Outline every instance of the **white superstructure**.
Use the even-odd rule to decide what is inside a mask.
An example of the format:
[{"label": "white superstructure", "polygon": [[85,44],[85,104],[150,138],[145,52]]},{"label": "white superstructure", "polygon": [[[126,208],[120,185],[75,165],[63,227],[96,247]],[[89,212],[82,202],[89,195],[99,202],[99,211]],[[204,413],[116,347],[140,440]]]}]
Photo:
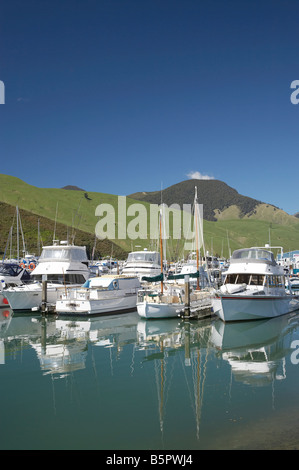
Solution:
[{"label": "white superstructure", "polygon": [[78,288],[60,288],[58,295],[58,299],[56,302],[56,313],[60,314],[83,315],[93,315],[119,313],[124,313],[132,311],[136,309],[137,293],[141,286],[139,279],[135,276],[133,277],[121,275],[106,275],[104,276],[91,278],[82,286]]},{"label": "white superstructure", "polygon": [[285,275],[283,267],[277,264],[272,253],[269,249],[254,247],[252,248],[236,250],[233,254],[230,260],[230,265],[225,274],[224,283],[216,293],[216,295],[212,302],[214,313],[220,317],[223,321],[230,321],[247,320],[276,317],[290,312],[299,309],[299,297],[286,291],[285,286]]},{"label": "white superstructure", "polygon": [[42,302],[42,281],[47,281],[47,302],[51,304],[55,303],[57,298],[57,288],[69,285],[81,285],[89,278],[90,274],[88,266],[88,260],[85,247],[69,245],[65,242],[43,247],[43,249],[37,267],[32,271],[31,276],[32,282],[22,285],[8,288],[3,290],[3,295],[5,296],[13,310],[29,310],[40,307]]},{"label": "white superstructure", "polygon": [[127,260],[122,270],[122,274],[131,275],[136,275],[140,279],[144,276],[153,276],[161,274],[161,269],[160,252],[154,251],[142,250],[144,251],[137,251],[129,253]]}]

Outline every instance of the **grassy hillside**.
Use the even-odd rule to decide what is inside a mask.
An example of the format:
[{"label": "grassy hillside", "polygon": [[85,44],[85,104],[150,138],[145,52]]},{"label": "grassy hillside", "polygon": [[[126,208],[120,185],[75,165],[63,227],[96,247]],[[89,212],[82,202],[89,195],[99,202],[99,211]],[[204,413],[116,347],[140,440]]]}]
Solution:
[{"label": "grassy hillside", "polygon": [[[60,223],[54,224],[54,221],[27,211],[20,209],[20,216],[25,245],[25,250],[30,253],[39,256],[42,245],[51,245],[53,241],[54,231],[55,226],[55,239],[60,240],[74,240],[75,243],[81,246],[86,246],[88,256],[91,260],[94,245],[95,247],[94,258],[99,258],[107,256],[114,256],[120,259],[126,259],[128,253],[116,244],[108,240],[97,240],[95,245],[95,238],[94,234],[85,232],[81,230],[73,230],[65,225]],[[0,253],[1,259],[7,246],[6,257],[17,257],[17,238],[16,207],[0,202],[0,211],[1,215],[0,228]],[[19,229],[19,250],[20,256],[23,256],[23,245],[21,231]],[[12,230],[11,242],[8,242],[11,226]],[[38,224],[39,226],[40,239],[38,241]]]},{"label": "grassy hillside", "polygon": [[[95,216],[96,207],[100,204],[107,203],[112,205],[115,209],[115,222],[116,234],[118,230],[118,195],[74,190],[38,188],[27,184],[18,178],[0,174],[0,199],[3,203],[0,208],[2,213],[0,229],[0,250],[4,249],[14,214],[16,205],[30,214],[21,213],[22,219],[28,217],[28,223],[23,224],[25,239],[29,238],[32,242],[32,246],[37,247],[37,224],[38,216],[47,220],[41,229],[44,243],[50,243],[53,237],[54,221],[57,213],[57,238],[66,239],[66,235],[76,229],[76,243],[93,246],[95,233],[95,228],[99,218]],[[232,250],[248,246],[262,246],[269,241],[269,228],[272,245],[282,245],[286,251],[299,249],[299,219],[288,215],[282,223],[282,215],[277,208],[271,207],[271,217],[266,207],[261,206],[256,212],[256,219],[252,218],[232,219],[231,213],[215,222],[204,220],[204,234],[206,249],[211,252],[228,257],[229,248]],[[141,248],[158,248],[157,240],[150,240],[149,227],[150,204],[144,200],[142,204],[147,214],[147,235],[145,239],[138,238],[132,241],[129,237],[123,240],[116,239],[113,251],[114,256],[125,257],[125,252]],[[181,241],[170,239],[167,244],[169,252],[167,256],[175,259],[183,256],[182,245]],[[107,240],[98,240],[97,245],[101,254],[111,254],[112,246]],[[79,243],[79,232],[83,237],[90,237],[88,243]],[[140,202],[127,197],[127,207]],[[127,222],[133,221],[135,216],[127,217]],[[120,250],[118,255],[116,245]],[[159,192],[158,204],[161,196]]]}]

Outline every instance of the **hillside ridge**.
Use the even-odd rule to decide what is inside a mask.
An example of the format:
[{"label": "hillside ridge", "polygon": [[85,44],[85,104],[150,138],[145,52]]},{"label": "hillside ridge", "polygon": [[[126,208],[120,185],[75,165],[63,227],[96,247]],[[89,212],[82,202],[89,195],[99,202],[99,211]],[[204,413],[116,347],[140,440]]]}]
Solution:
[{"label": "hillside ridge", "polygon": [[203,205],[203,215],[205,220],[216,221],[218,218],[215,213],[221,213],[232,206],[237,206],[240,211],[240,218],[251,215],[259,204],[263,203],[256,199],[241,195],[233,188],[222,181],[218,180],[205,180],[189,179],[173,185],[160,191],[132,193],[129,197],[151,203],[160,204],[162,200],[165,204],[170,205],[175,203],[180,205],[193,203],[195,190],[195,185],[197,188],[198,198],[198,202]]}]

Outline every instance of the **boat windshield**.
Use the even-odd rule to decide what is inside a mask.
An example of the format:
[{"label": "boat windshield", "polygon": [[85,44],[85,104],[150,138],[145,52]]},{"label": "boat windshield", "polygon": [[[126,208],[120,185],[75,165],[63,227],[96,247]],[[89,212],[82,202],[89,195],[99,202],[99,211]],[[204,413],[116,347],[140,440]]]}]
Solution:
[{"label": "boat windshield", "polygon": [[71,261],[86,262],[87,260],[86,253],[84,249],[73,247],[69,248],[71,249],[56,247],[45,247],[42,252],[40,257],[40,261],[42,261],[50,259],[56,261],[64,260]]},{"label": "boat windshield", "polygon": [[254,248],[249,248],[251,249],[246,249],[236,250],[233,254],[231,259],[233,260],[248,259],[264,260],[269,261],[273,263],[275,260],[274,261],[274,256],[272,252],[266,250]]},{"label": "boat windshield", "polygon": [[160,264],[160,257],[159,253],[152,252],[148,252],[144,251],[145,252],[135,252],[129,253],[127,262],[133,262],[137,261],[139,262],[141,261],[153,263]]},{"label": "boat windshield", "polygon": [[23,268],[16,264],[7,264],[3,263],[5,264],[0,265],[0,275],[3,276],[11,276],[13,277],[18,276],[23,269]]}]

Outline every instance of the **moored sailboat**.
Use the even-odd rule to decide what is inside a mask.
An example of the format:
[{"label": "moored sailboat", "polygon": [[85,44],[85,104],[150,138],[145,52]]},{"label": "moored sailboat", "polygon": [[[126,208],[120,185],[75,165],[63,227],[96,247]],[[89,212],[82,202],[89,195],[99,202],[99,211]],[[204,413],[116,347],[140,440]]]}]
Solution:
[{"label": "moored sailboat", "polygon": [[[202,289],[203,275],[205,278],[205,273],[200,269],[199,258],[199,252],[200,248],[203,244],[203,234],[200,219],[199,207],[197,197],[197,188],[195,188],[194,213],[195,234],[197,259],[196,272],[190,273],[186,276],[184,274],[165,276],[163,269],[163,263],[161,262],[161,271],[159,276],[153,277],[143,277],[142,279],[149,282],[155,282],[160,281],[160,288],[157,286],[150,289],[145,289],[138,292],[137,308],[138,314],[144,318],[166,318],[177,317],[188,311],[188,314],[195,314],[211,307],[210,292]],[[162,221],[163,215],[161,209],[159,218],[160,230],[160,242],[161,260],[163,259],[163,250]],[[192,289],[189,283],[190,277],[196,278],[196,285]],[[176,282],[180,279],[184,279],[185,283],[183,285]]]}]

